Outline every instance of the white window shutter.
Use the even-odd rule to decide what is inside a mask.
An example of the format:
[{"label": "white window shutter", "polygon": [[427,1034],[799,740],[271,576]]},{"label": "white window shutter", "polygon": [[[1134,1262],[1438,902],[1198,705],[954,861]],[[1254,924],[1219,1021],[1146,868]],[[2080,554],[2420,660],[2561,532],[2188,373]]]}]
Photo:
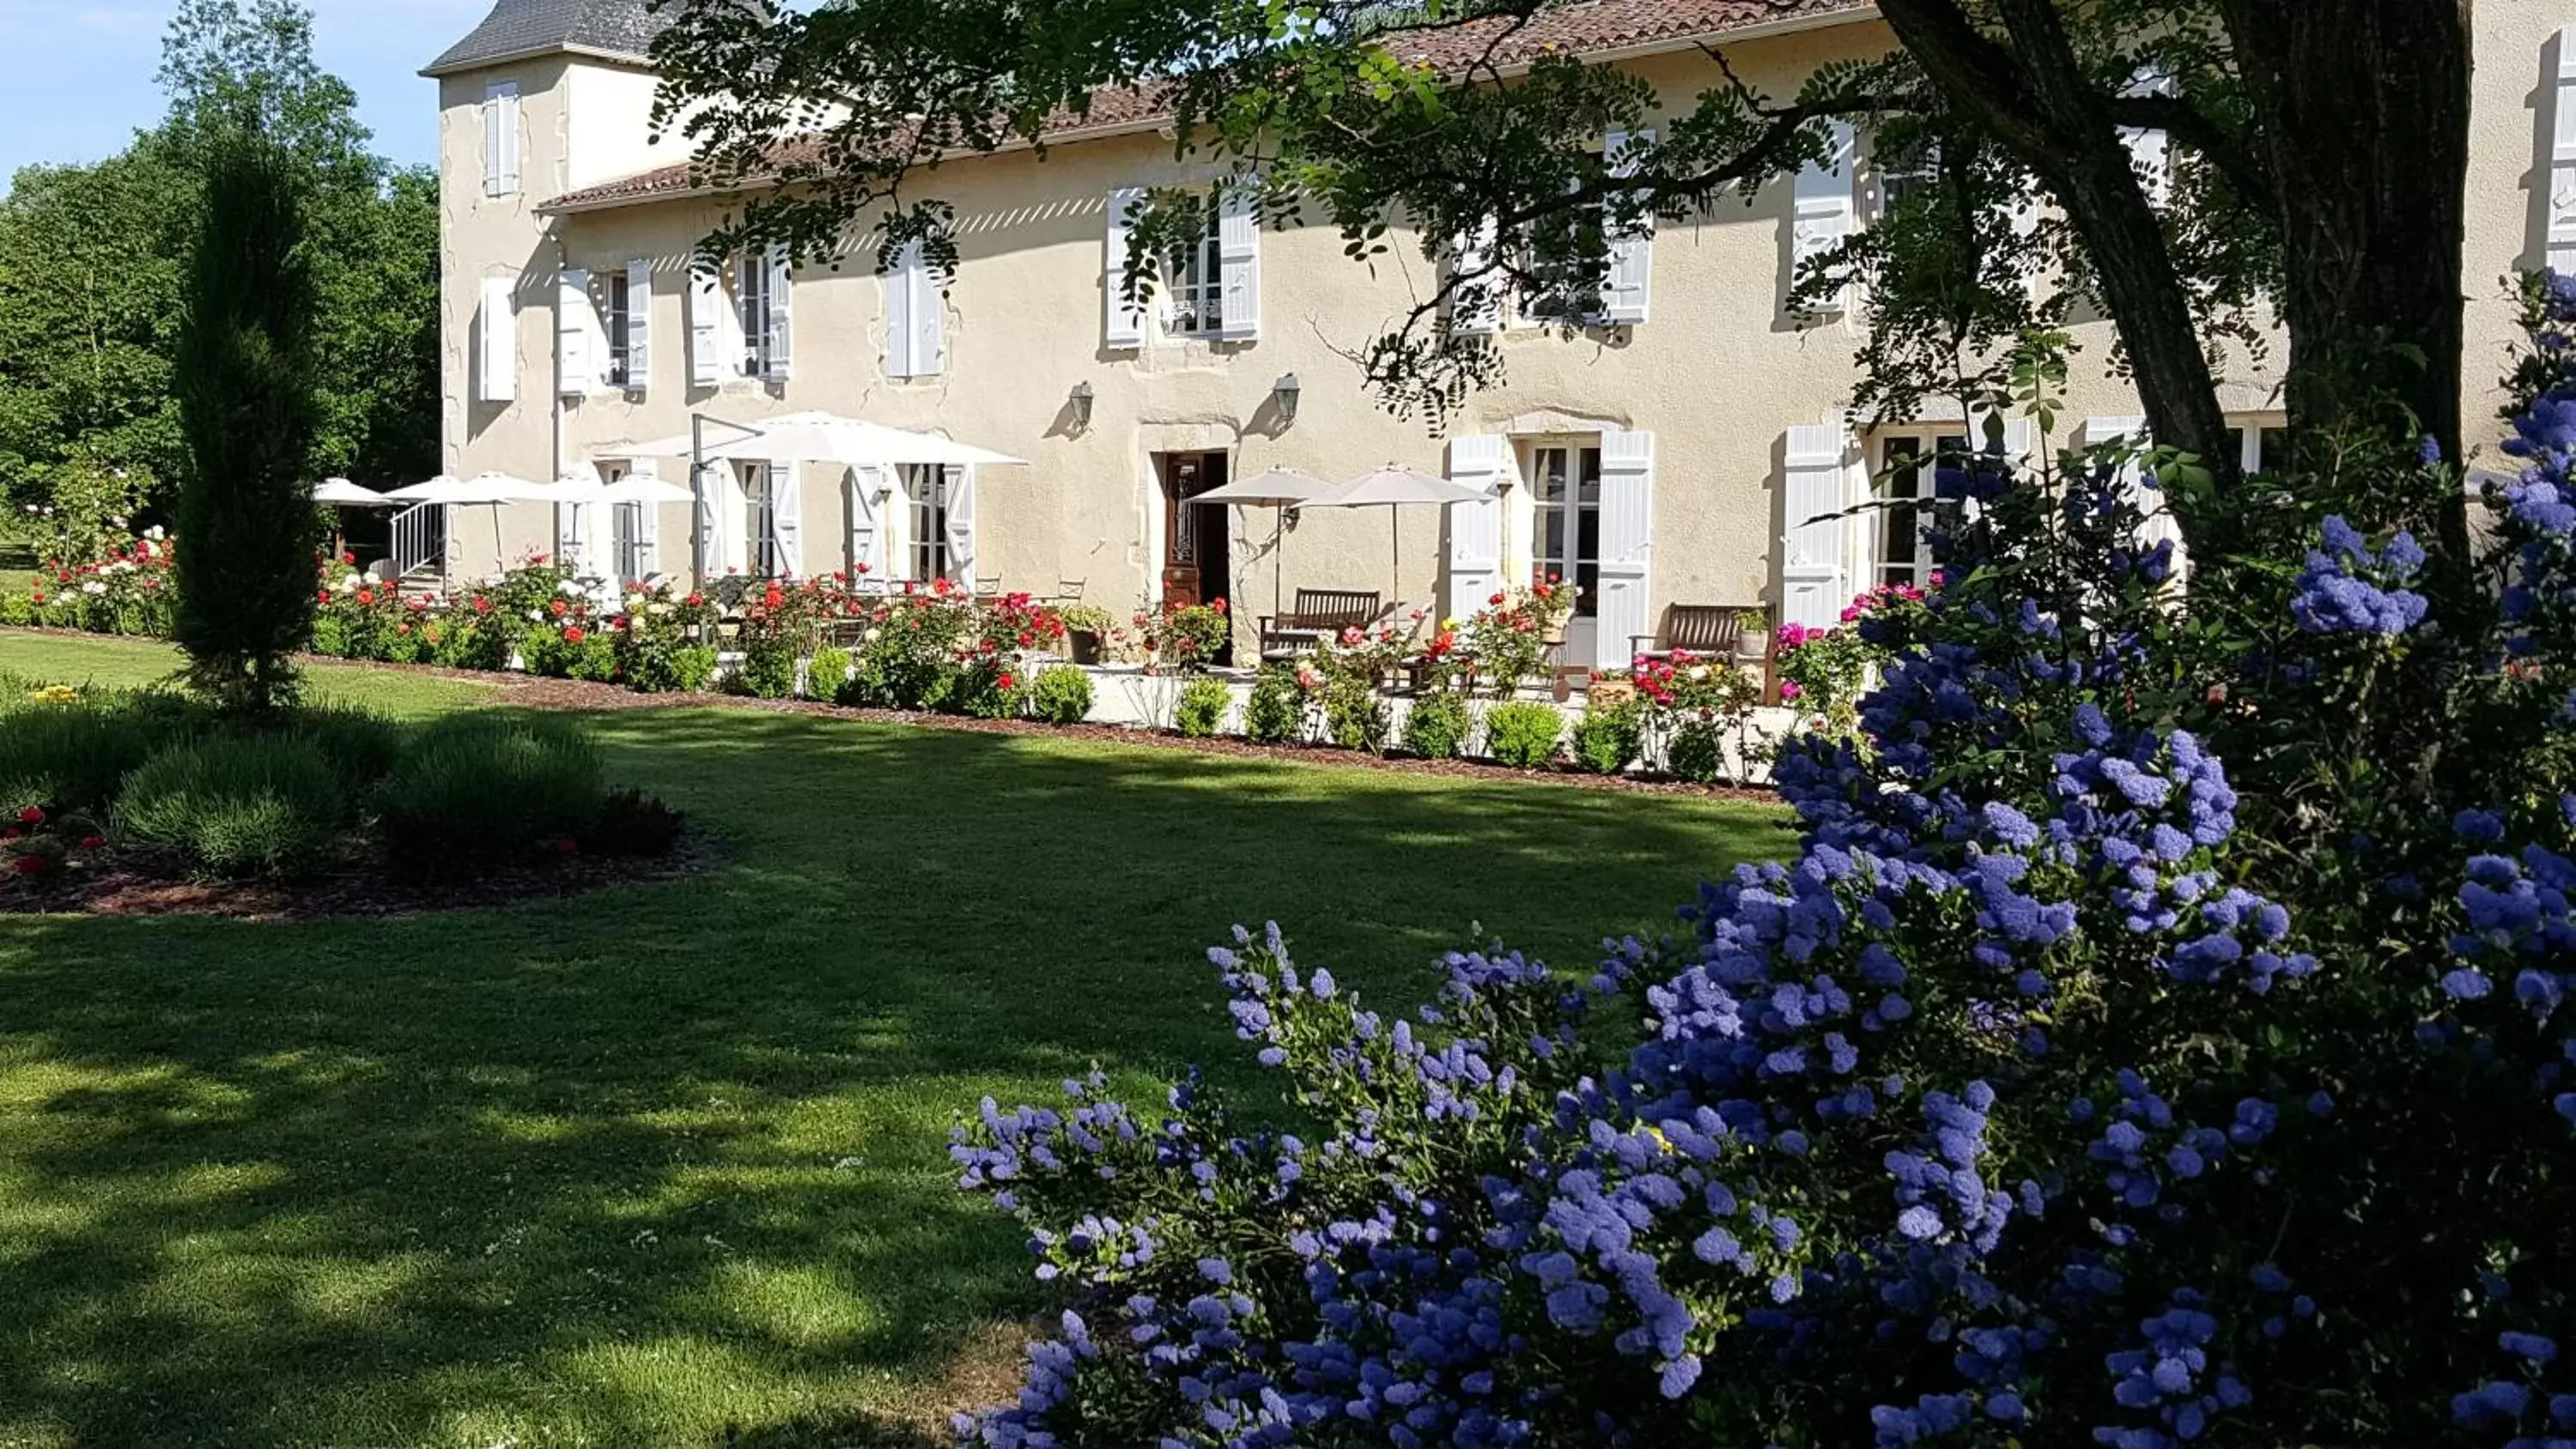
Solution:
[{"label": "white window shutter", "polygon": [[517,82],[496,82],[488,85],[482,115],[484,133],[485,195],[492,197],[514,195],[520,188],[520,103]]},{"label": "white window shutter", "polygon": [[482,280],[478,322],[478,398],[486,402],[510,402],[516,399],[516,279],[494,276]]},{"label": "white window shutter", "polygon": [[944,303],[937,276],[924,257],[916,260],[912,278],[913,376],[935,376],[943,373],[945,364]]},{"label": "white window shutter", "polygon": [[865,465],[849,469],[845,476],[849,493],[847,513],[848,527],[847,553],[854,586],[869,580],[880,584],[888,578],[886,526],[882,511],[892,500],[880,503],[880,494],[890,490],[890,473],[880,465]]},{"label": "white window shutter", "polygon": [[[1854,184],[1855,129],[1849,122],[1830,122],[1832,137],[1830,155],[1824,162],[1810,161],[1795,178],[1792,229],[1793,280],[1815,259],[1830,253],[1850,236],[1857,223],[1857,202]],[[1847,299],[1835,294],[1816,303],[1819,311],[1842,311]]]},{"label": "white window shutter", "polygon": [[722,465],[710,465],[693,470],[694,506],[692,568],[702,583],[722,572],[721,508],[718,493]]},{"label": "white window shutter", "polygon": [[[1602,316],[1611,326],[1646,323],[1649,315],[1653,229],[1652,217],[1642,218],[1637,226],[1610,239],[1607,275],[1602,302]],[[1634,133],[1611,132],[1605,142],[1605,154],[1613,176],[1632,176],[1637,169],[1636,152],[1652,147],[1656,134],[1651,130]]]},{"label": "white window shutter", "polygon": [[1500,486],[1513,476],[1513,452],[1510,438],[1500,435],[1466,435],[1449,440],[1448,479],[1487,493],[1486,501],[1448,506],[1447,617],[1464,620],[1486,607],[1491,596],[1503,588],[1503,505]]},{"label": "white window shutter", "polygon": [[779,572],[788,577],[800,578],[805,576],[802,545],[802,468],[795,463],[771,463],[768,468],[767,479],[772,529],[776,541]]},{"label": "white window shutter", "polygon": [[694,266],[689,275],[688,307],[690,380],[693,386],[716,386],[724,375],[722,319],[729,310],[722,292],[721,279],[713,272]]},{"label": "white window shutter", "polygon": [[564,268],[558,276],[556,316],[559,393],[565,396],[582,396],[591,389],[595,372],[592,340],[597,328],[594,305],[589,290],[589,273],[584,269]]},{"label": "white window shutter", "polygon": [[1121,188],[1108,193],[1103,273],[1105,313],[1104,346],[1111,349],[1141,348],[1144,331],[1144,308],[1125,296],[1124,280],[1134,219],[1146,196],[1142,188]]},{"label": "white window shutter", "polygon": [[791,374],[792,338],[792,264],[789,251],[783,246],[772,246],[765,259],[768,287],[768,310],[766,320],[766,378],[784,382]]},{"label": "white window shutter", "polygon": [[917,334],[913,314],[916,291],[912,283],[912,273],[919,261],[918,242],[906,245],[899,253],[894,266],[884,277],[887,375],[898,380],[915,376],[913,353]]},{"label": "white window shutter", "polygon": [[951,573],[955,581],[973,587],[976,581],[977,551],[977,470],[971,466],[951,466],[944,468],[946,537]]},{"label": "white window shutter", "polygon": [[1218,238],[1222,290],[1220,338],[1247,342],[1258,337],[1260,308],[1260,231],[1255,198],[1239,189],[1229,188],[1220,199]]},{"label": "white window shutter", "polygon": [[[1506,299],[1504,286],[1497,277],[1486,275],[1466,284],[1474,295],[1451,294],[1450,307],[1450,331],[1464,335],[1489,335],[1502,330]],[[1498,253],[1498,221],[1489,216],[1471,233],[1460,236],[1453,244],[1453,277],[1474,277],[1492,264]]]},{"label": "white window shutter", "polygon": [[2549,166],[2546,205],[2545,265],[2564,274],[2576,275],[2576,24],[2559,31],[2554,39],[2556,62],[2545,100]]},{"label": "white window shutter", "polygon": [[628,291],[626,326],[628,362],[625,386],[629,391],[644,392],[649,386],[651,352],[652,268],[649,260],[637,259],[627,265]]},{"label": "white window shutter", "polygon": [[1597,617],[1594,668],[1626,668],[1632,663],[1636,638],[1652,632],[1650,609],[1654,486],[1654,433],[1607,431],[1602,436]]},{"label": "white window shutter", "polygon": [[[2170,198],[2172,175],[2171,143],[2167,132],[2159,128],[2122,127],[2120,132],[2149,203],[2158,208],[2164,207]],[[2142,69],[2124,90],[2123,95],[2135,97],[2175,94],[2173,77]]]},{"label": "white window shutter", "polygon": [[1846,510],[1847,436],[1841,425],[1793,425],[1785,435],[1783,495],[1786,526],[1782,558],[1782,621],[1819,629],[1834,627],[1854,591],[1848,577],[1846,552],[1852,519],[1836,516]]}]

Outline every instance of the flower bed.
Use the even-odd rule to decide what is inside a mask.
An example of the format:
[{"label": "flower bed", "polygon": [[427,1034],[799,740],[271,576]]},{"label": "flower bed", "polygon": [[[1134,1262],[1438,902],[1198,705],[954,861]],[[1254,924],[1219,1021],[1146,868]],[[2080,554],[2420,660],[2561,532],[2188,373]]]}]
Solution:
[{"label": "flower bed", "polygon": [[456,896],[481,901],[663,870],[684,836],[680,817],[646,796],[609,791],[587,736],[549,719],[500,714],[460,715],[416,731],[356,709],[312,706],[249,720],[224,716],[174,690],[93,690],[3,681],[0,696],[0,858],[7,862],[0,909],[300,913],[321,909],[432,908]]}]

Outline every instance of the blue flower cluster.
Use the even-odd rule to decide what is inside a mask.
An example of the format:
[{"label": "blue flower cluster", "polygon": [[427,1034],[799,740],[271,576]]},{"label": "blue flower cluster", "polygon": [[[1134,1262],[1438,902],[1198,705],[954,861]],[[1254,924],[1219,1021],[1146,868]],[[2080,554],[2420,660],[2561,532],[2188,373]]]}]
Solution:
[{"label": "blue flower cluster", "polygon": [[2358,634],[2394,638],[2422,623],[2429,606],[2426,597],[2404,586],[2415,581],[2427,557],[2410,533],[2399,532],[2381,549],[2374,551],[2364,537],[2340,516],[2324,519],[2321,549],[2310,552],[2291,601],[2291,611],[2301,629],[2318,634]]}]

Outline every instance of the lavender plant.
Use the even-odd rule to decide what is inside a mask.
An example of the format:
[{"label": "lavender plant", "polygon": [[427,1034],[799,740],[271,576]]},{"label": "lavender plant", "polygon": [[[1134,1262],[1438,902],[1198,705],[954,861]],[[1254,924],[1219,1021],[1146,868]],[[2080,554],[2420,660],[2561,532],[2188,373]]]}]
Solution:
[{"label": "lavender plant", "polygon": [[[2517,414],[2518,482],[2496,491],[2493,542],[2465,577],[2439,577],[2411,531],[2460,479],[2436,457],[2372,458],[2221,503],[2184,456],[2095,456],[2031,477],[1986,454],[1941,469],[1943,584],[1922,606],[1864,622],[1891,657],[1852,737],[1793,740],[1774,770],[1804,829],[1798,856],[1705,886],[1669,939],[1611,941],[1597,970],[1572,979],[1500,947],[1449,956],[1440,997],[1409,1018],[1384,1017],[1293,956],[1275,928],[1214,953],[1239,1035],[1281,1085],[1281,1112],[1239,1114],[1194,1076],[1151,1118],[1073,1082],[1064,1109],[986,1107],[954,1147],[966,1183],[1028,1223],[1041,1275],[1074,1296],[1018,1401],[960,1423],[966,1441],[997,1445],[2113,1445],[2376,1443],[2549,1446],[2576,1441],[2576,1381],[2559,1361],[2576,1293],[2576,806],[2568,757],[2576,640],[2576,389],[2565,370]],[[2152,512],[2227,506],[2244,554],[2195,559],[2188,593]],[[2567,349],[2576,287],[2552,280],[2543,353]]]}]

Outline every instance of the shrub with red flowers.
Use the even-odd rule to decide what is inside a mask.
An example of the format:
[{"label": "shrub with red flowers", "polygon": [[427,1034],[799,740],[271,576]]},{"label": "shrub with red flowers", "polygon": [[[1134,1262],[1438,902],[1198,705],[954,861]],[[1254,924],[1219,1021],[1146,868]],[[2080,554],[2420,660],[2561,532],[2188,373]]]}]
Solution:
[{"label": "shrub with red flowers", "polygon": [[1886,647],[1872,638],[1875,631],[1861,627],[1865,621],[1876,620],[1893,627],[1922,614],[1927,595],[1913,585],[1881,585],[1858,596],[1842,611],[1840,624],[1828,630],[1789,622],[1776,632],[1782,703],[1806,713],[1808,730],[1846,739],[1858,733],[1858,703],[1875,670],[1889,654]]},{"label": "shrub with red flowers", "polygon": [[1132,617],[1133,628],[1144,652],[1148,672],[1196,673],[1204,671],[1223,652],[1231,637],[1232,625],[1227,601],[1222,598],[1193,606],[1167,601],[1160,609],[1140,608]]},{"label": "shrub with red flowers", "polygon": [[1463,650],[1480,685],[1497,698],[1507,698],[1540,674],[1550,648],[1562,638],[1564,627],[1579,597],[1579,589],[1553,574],[1526,587],[1495,592],[1485,607],[1463,623],[1445,620],[1442,632],[1463,636]]},{"label": "shrub with red flowers", "polygon": [[1737,747],[1737,758],[1749,757],[1751,722],[1764,697],[1763,682],[1757,673],[1736,667],[1731,660],[1679,650],[1663,657],[1640,657],[1631,673],[1637,695],[1647,703],[1649,736],[1663,747],[1668,768],[1676,775],[1701,783],[1713,783],[1725,777],[1729,757],[1725,744],[1731,736]]},{"label": "shrub with red flowers", "polygon": [[155,527],[130,536],[120,534],[93,541],[78,557],[51,555],[31,578],[25,596],[10,600],[6,622],[81,629],[100,634],[167,637],[175,613],[174,544],[162,529]]},{"label": "shrub with red flowers", "polygon": [[101,826],[86,814],[75,811],[53,814],[43,807],[31,804],[20,809],[5,827],[0,827],[0,845],[8,856],[8,879],[26,886],[50,886],[91,861],[106,846]]},{"label": "shrub with red flowers", "polygon": [[621,600],[622,610],[608,621],[617,679],[640,692],[694,691],[704,687],[712,676],[718,657],[712,641],[719,610],[701,592],[679,590],[667,582],[648,588],[631,588]]},{"label": "shrub with red flowers", "polygon": [[1311,674],[1317,681],[1312,692],[1320,699],[1326,737],[1344,748],[1380,753],[1393,741],[1390,703],[1381,695],[1381,686],[1401,667],[1407,651],[1405,638],[1390,624],[1364,629],[1352,626],[1318,648],[1299,667],[1300,684]]}]

